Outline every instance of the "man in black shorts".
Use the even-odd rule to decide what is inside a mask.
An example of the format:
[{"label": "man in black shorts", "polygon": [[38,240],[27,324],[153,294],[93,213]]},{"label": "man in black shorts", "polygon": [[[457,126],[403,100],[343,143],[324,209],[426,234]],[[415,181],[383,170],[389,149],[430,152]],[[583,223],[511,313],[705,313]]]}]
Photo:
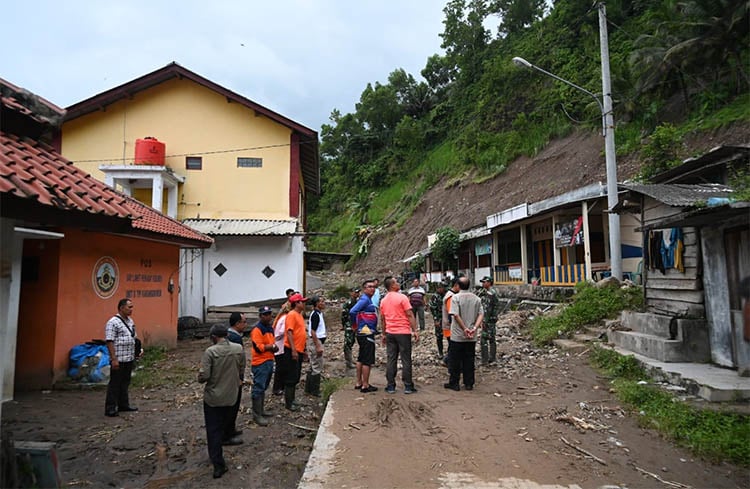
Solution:
[{"label": "man in black shorts", "polygon": [[370,367],[375,363],[375,336],[377,332],[377,311],[372,302],[372,297],[376,289],[374,281],[368,280],[363,283],[361,296],[356,304],[350,310],[351,323],[356,325],[356,337],[359,347],[359,351],[356,364],[357,378],[356,388],[365,393],[378,391],[376,387],[369,384]]}]

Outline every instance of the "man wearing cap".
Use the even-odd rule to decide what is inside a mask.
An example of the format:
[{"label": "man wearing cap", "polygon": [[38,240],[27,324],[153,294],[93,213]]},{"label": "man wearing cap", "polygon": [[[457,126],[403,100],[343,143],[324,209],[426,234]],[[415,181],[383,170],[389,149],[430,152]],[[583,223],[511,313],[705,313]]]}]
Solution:
[{"label": "man wearing cap", "polygon": [[306,332],[305,321],[302,315],[307,299],[297,292],[289,297],[289,301],[291,305],[292,309],[286,316],[286,323],[284,349],[284,361],[285,365],[284,390],[285,408],[291,411],[299,411],[300,407],[295,401],[296,387],[300,380],[303,359],[305,355],[306,339]]},{"label": "man wearing cap", "polygon": [[273,323],[273,312],[269,306],[262,306],[259,310],[259,320],[251,332],[251,345],[252,349],[251,362],[251,367],[253,375],[253,382],[251,394],[253,418],[254,422],[260,426],[268,426],[268,421],[264,418],[272,415],[264,411],[264,405],[265,393],[270,383],[274,365],[274,354],[278,349],[275,343]]},{"label": "man wearing cap", "polygon": [[480,344],[481,346],[481,361],[483,365],[495,363],[496,359],[496,324],[498,316],[500,303],[498,294],[493,287],[493,280],[490,276],[486,276],[481,279],[482,288],[479,292],[478,295],[481,300],[484,313]]},{"label": "man wearing cap", "polygon": [[[243,347],[243,367],[241,371],[241,379],[244,384],[244,377],[246,361],[246,357],[244,349],[243,334],[247,326],[247,322],[244,314],[238,312],[234,312],[230,314],[227,341],[238,344]],[[224,440],[228,440],[234,437],[242,434],[242,430],[236,429],[236,420],[239,412],[242,394],[242,385],[240,385],[237,395],[237,399],[232,412],[231,417],[227,426],[227,430],[224,435]]]},{"label": "man wearing cap", "polygon": [[446,285],[441,281],[437,286],[436,292],[430,297],[429,304],[430,311],[433,319],[434,331],[438,353],[438,356],[441,360],[444,356],[444,337],[442,325],[442,316],[443,302],[446,292]]},{"label": "man wearing cap", "polygon": [[231,417],[231,412],[236,401],[237,391],[241,384],[241,372],[245,369],[243,347],[227,340],[228,327],[223,324],[215,324],[210,331],[210,337],[213,345],[207,348],[203,354],[201,365],[198,375],[198,382],[206,384],[204,390],[204,414],[207,438],[207,445],[209,456],[214,468],[213,477],[219,479],[228,469],[223,456],[222,444],[233,445],[241,444],[242,440],[238,438],[233,438],[227,441],[222,441]]},{"label": "man wearing cap", "polygon": [[344,333],[344,344],[343,348],[346,365],[347,368],[355,368],[356,366],[353,360],[352,349],[355,342],[355,333],[352,327],[352,322],[349,313],[351,309],[358,301],[360,293],[360,288],[355,287],[350,290],[350,298],[342,307],[341,323]]}]

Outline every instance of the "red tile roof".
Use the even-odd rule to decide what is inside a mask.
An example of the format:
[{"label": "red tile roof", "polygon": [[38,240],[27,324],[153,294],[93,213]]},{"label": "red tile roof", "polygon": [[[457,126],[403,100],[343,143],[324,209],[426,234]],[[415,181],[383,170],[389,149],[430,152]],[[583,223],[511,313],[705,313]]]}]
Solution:
[{"label": "red tile roof", "polygon": [[158,212],[154,209],[132,198],[129,198],[124,206],[140,216],[132,221],[132,226],[139,230],[180,237],[190,240],[203,242],[209,245],[213,242],[212,238],[192,229],[179,221],[171,218]]},{"label": "red tile roof", "polygon": [[126,206],[127,197],[112,189],[75,166],[44,143],[0,132],[0,192],[12,194],[19,197],[35,200],[42,204],[54,206],[61,209],[72,209],[114,217],[129,218],[139,216]]},{"label": "red tile roof", "polygon": [[[0,130],[0,193],[65,211],[75,211],[129,221],[134,235],[192,246],[207,247],[213,242],[211,238],[111,188],[75,166],[44,142],[6,132]],[[43,124],[54,124],[54,116],[62,114],[62,110],[48,102],[0,79],[1,110],[17,113]]]}]

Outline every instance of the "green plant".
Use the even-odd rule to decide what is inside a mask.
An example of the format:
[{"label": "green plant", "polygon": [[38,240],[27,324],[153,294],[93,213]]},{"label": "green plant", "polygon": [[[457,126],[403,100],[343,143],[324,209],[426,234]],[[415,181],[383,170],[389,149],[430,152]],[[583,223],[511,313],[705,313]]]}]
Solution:
[{"label": "green plant", "polygon": [[699,409],[691,406],[653,385],[643,384],[638,382],[651,380],[644,369],[634,357],[621,355],[614,351],[595,346],[592,350],[590,357],[592,364],[611,380],[618,397],[632,410],[639,413],[639,423],[643,426],[655,429],[665,434],[678,443],[689,448],[697,454],[704,456],[714,461],[728,461],[750,467],[750,446],[747,442],[750,437],[750,416],[745,414],[729,413],[713,409]]},{"label": "green plant", "polygon": [[569,334],[588,324],[592,324],[606,318],[611,318],[624,309],[632,309],[637,310],[642,308],[643,300],[640,287],[618,288],[605,287],[599,288],[588,282],[580,282],[576,287],[576,292],[572,299],[572,303],[564,308],[556,315],[537,316],[531,323],[532,337],[537,344],[547,344],[557,337]]},{"label": "green plant", "polygon": [[332,298],[348,298],[349,296],[350,286],[344,283],[340,283],[330,292],[329,296]]},{"label": "green plant", "polygon": [[424,271],[426,260],[424,256],[420,253],[411,261],[410,266],[411,270],[416,273],[420,273]]},{"label": "green plant", "polygon": [[144,347],[144,354],[136,364],[136,369],[132,377],[131,386],[134,388],[144,388],[167,387],[189,382],[195,373],[189,368],[174,363],[166,362],[168,358],[167,348],[159,346]]},{"label": "green plant", "polygon": [[457,258],[457,254],[460,244],[460,235],[457,230],[449,226],[445,226],[438,229],[436,233],[436,238],[431,247],[432,253],[436,260],[442,263],[446,269],[455,269]]},{"label": "green plant", "polygon": [[324,378],[321,384],[321,396],[324,404],[328,404],[327,403],[331,395],[338,390],[349,383],[349,379],[345,378]]},{"label": "green plant", "polygon": [[661,172],[666,170],[680,163],[678,156],[678,151],[681,145],[681,134],[680,130],[671,124],[665,123],[656,128],[649,138],[647,143],[643,146],[642,153],[645,159],[645,163],[641,171],[641,177],[646,180]]}]

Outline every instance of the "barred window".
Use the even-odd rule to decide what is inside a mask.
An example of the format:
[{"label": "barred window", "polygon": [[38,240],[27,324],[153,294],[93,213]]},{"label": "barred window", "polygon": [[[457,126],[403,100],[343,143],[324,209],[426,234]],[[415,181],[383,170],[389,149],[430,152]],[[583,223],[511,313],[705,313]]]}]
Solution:
[{"label": "barred window", "polygon": [[237,157],[237,167],[242,168],[262,168],[262,158],[246,157]]},{"label": "barred window", "polygon": [[186,156],[186,170],[202,170],[202,157],[196,156]]}]

